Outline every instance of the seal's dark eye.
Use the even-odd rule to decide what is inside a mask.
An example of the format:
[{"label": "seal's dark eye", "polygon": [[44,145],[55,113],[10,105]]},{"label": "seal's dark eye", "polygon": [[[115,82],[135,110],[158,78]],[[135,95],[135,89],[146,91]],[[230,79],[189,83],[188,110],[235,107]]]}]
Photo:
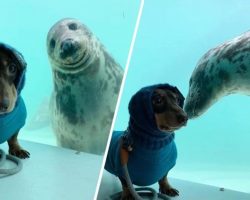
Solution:
[{"label": "seal's dark eye", "polygon": [[55,43],[56,43],[54,39],[51,39],[50,43],[50,47],[53,48],[55,47]]},{"label": "seal's dark eye", "polygon": [[15,74],[17,70],[17,68],[16,64],[12,63],[10,65],[9,63],[8,70],[10,74]]},{"label": "seal's dark eye", "polygon": [[70,23],[68,26],[69,29],[72,30],[77,30],[77,24],[75,23]]},{"label": "seal's dark eye", "polygon": [[189,86],[191,86],[193,80],[192,79],[191,77],[189,81]]}]

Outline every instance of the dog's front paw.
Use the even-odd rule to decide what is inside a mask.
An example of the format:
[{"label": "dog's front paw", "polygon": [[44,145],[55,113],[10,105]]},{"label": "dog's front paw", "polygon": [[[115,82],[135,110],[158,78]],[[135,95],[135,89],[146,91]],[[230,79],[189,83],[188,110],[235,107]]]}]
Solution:
[{"label": "dog's front paw", "polygon": [[13,148],[9,149],[9,154],[20,158],[23,159],[28,158],[30,157],[30,153],[29,152],[25,150],[20,147],[16,147],[18,148]]},{"label": "dog's front paw", "polygon": [[172,197],[177,196],[179,196],[179,191],[177,189],[173,188],[170,186],[165,185],[161,185],[159,191],[160,193],[165,194]]},{"label": "dog's front paw", "polygon": [[123,187],[123,191],[121,196],[121,200],[134,200],[133,196],[132,195],[127,187]]},{"label": "dog's front paw", "polygon": [[121,200],[135,200],[131,194],[128,194],[124,195],[124,193],[122,193]]}]

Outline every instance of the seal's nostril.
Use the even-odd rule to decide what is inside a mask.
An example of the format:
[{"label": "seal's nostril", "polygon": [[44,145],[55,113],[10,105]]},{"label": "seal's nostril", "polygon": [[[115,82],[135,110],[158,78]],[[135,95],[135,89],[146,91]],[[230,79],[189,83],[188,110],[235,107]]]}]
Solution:
[{"label": "seal's nostril", "polygon": [[64,41],[63,41],[61,45],[61,48],[60,57],[63,59],[74,54],[78,47],[76,41],[75,43],[72,39],[68,39]]},{"label": "seal's nostril", "polygon": [[72,49],[73,47],[72,41],[65,41],[62,45],[62,50],[64,51],[68,51]]}]

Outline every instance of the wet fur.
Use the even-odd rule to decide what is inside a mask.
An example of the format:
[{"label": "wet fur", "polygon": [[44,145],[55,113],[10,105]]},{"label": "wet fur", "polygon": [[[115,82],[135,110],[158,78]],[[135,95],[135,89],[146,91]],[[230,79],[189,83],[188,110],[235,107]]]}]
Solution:
[{"label": "wet fur", "polygon": [[[10,54],[2,50],[0,50],[0,115],[3,114],[11,112],[15,107],[15,105],[17,98],[17,91],[14,83],[16,79],[20,74],[20,71],[21,67],[17,60]],[[17,139],[18,133],[19,131],[13,135],[8,141],[9,151],[10,154],[16,156],[20,158],[28,158],[30,154],[20,146]]]},{"label": "wet fur", "polygon": [[[184,97],[176,87],[174,90],[160,89],[156,89],[153,94],[152,100],[152,104],[154,112],[156,123],[158,128],[162,131],[167,131],[167,132],[176,130],[186,125],[187,121],[187,114],[183,111]],[[158,181],[159,187],[159,192],[166,195],[171,196],[175,196],[179,195],[179,191],[171,186],[168,181],[167,174]],[[126,182],[123,178],[119,177],[122,185],[123,190],[121,200],[132,200],[134,199],[129,190]],[[125,160],[129,160],[126,157]],[[172,126],[174,129],[172,130]],[[121,151],[125,151],[124,149]],[[124,160],[124,156],[123,157]]]},{"label": "wet fur", "polygon": [[198,117],[205,113],[207,110],[223,97],[229,95],[237,93],[246,95],[250,95],[250,66],[249,62],[250,56],[250,31],[248,31],[239,36],[227,41],[220,45],[216,47],[211,49],[201,57],[196,66],[190,78],[189,83],[189,91],[185,103],[184,110],[187,112],[189,119]]}]

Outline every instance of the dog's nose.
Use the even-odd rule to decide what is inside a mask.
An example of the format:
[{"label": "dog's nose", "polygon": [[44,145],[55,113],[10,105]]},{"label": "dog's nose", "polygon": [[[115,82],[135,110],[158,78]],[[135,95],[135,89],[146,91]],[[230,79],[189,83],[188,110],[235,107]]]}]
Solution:
[{"label": "dog's nose", "polygon": [[1,100],[3,101],[0,101],[0,111],[3,112],[7,111],[7,110],[9,106],[9,99],[5,97]]},{"label": "dog's nose", "polygon": [[62,42],[61,47],[60,56],[63,60],[64,59],[67,57],[71,56],[78,50],[80,45],[75,41],[72,39],[66,39],[66,40]]},{"label": "dog's nose", "polygon": [[186,123],[188,119],[187,115],[178,115],[177,118],[178,122],[183,124],[187,124]]}]

